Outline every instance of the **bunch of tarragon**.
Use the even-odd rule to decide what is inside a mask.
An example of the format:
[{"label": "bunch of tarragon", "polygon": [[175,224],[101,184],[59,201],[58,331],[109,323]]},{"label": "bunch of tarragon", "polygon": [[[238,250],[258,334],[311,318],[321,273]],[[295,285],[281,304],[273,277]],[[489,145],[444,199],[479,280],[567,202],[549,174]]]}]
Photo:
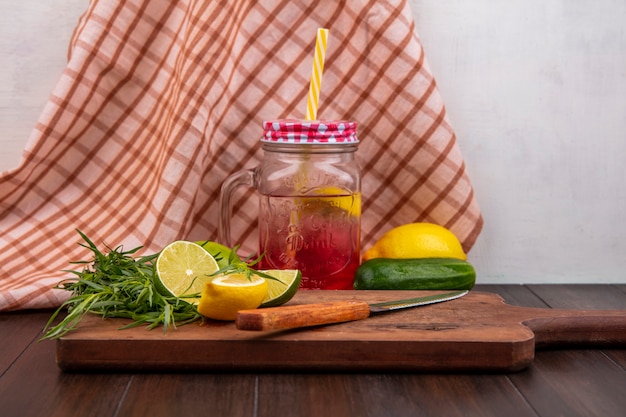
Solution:
[{"label": "bunch of tarragon", "polygon": [[[45,327],[43,339],[56,339],[75,329],[78,323],[89,313],[94,313],[104,317],[126,318],[134,320],[124,328],[146,325],[150,330],[162,324],[164,332],[171,326],[186,324],[201,319],[195,305],[173,296],[166,296],[158,292],[153,282],[155,272],[154,263],[159,253],[146,256],[133,257],[142,247],[125,251],[121,246],[111,248],[107,246],[106,254],[100,251],[92,241],[80,231],[78,232],[87,244],[80,244],[93,252],[94,258],[90,261],[80,261],[71,263],[84,265],[83,271],[67,271],[77,276],[61,281],[55,288],[70,291],[71,295],[52,315]],[[67,308],[67,315],[54,325],[57,316]]]}]

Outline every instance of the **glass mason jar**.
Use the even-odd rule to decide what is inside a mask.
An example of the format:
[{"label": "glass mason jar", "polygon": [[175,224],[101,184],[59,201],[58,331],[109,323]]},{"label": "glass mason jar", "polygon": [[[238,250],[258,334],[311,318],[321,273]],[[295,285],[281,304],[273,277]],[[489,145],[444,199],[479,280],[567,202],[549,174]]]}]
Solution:
[{"label": "glass mason jar", "polygon": [[259,198],[258,226],[259,230],[259,252],[263,257],[257,267],[261,269],[299,269],[303,276],[301,288],[312,289],[352,289],[355,272],[360,263],[360,228],[361,206],[360,174],[358,164],[354,157],[359,143],[356,132],[356,123],[348,121],[318,121],[277,120],[263,122],[264,134],[261,140],[264,153],[260,165],[253,169],[240,171],[229,176],[222,185],[219,236],[220,242],[230,246],[230,196],[237,187],[244,185],[256,188]]}]

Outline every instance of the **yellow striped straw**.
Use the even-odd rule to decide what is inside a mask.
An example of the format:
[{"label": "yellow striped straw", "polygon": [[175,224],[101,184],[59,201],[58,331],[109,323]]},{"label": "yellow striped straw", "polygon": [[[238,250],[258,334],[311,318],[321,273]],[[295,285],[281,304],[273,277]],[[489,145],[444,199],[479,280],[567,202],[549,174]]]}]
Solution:
[{"label": "yellow striped straw", "polygon": [[307,102],[306,120],[311,121],[316,120],[317,116],[318,107],[322,76],[324,67],[328,35],[328,29],[318,28],[317,32],[315,50],[310,85]]}]

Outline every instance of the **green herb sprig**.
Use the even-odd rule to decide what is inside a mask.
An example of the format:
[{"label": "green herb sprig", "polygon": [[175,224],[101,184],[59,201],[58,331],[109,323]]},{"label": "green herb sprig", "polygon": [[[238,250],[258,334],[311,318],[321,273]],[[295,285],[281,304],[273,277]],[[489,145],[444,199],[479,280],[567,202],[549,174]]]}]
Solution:
[{"label": "green herb sprig", "polygon": [[[126,328],[144,325],[150,330],[162,324],[164,333],[170,327],[194,322],[202,317],[197,311],[196,306],[188,303],[176,297],[162,295],[156,290],[153,279],[155,271],[154,262],[159,253],[135,258],[134,255],[142,246],[126,251],[120,246],[113,248],[106,246],[108,253],[102,253],[86,235],[77,230],[87,244],[79,243],[94,253],[93,261],[80,261],[71,263],[85,265],[82,271],[67,271],[77,276],[63,281],[54,288],[71,291],[72,295],[54,312],[45,327],[43,339],[57,339],[75,329],[78,323],[89,313],[94,313],[104,317],[126,318],[134,320]],[[69,312],[58,324],[52,325],[56,318],[65,308]]]},{"label": "green herb sprig", "polygon": [[249,280],[251,280],[252,275],[256,275],[266,279],[277,281],[283,283],[280,279],[267,274],[253,268],[256,265],[260,262],[264,255],[262,254],[256,258],[251,255],[242,260],[238,257],[236,253],[240,245],[236,245],[230,252],[227,265],[211,274],[211,276],[216,276],[234,274],[239,273],[244,275]]}]

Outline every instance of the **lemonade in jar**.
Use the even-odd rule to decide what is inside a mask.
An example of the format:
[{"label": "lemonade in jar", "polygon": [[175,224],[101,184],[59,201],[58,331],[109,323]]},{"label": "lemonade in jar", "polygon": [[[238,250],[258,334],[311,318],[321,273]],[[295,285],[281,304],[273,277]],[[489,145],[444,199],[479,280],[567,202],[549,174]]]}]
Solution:
[{"label": "lemonade in jar", "polygon": [[264,122],[264,134],[261,140],[264,153],[262,163],[254,169],[235,173],[226,180],[222,188],[222,213],[220,227],[220,240],[229,241],[229,196],[237,186],[246,185],[256,188],[259,198],[259,250],[262,257],[258,269],[299,269],[302,273],[301,288],[316,289],[352,289],[354,276],[360,260],[360,234],[361,200],[359,167],[354,157],[359,143],[356,133],[356,123],[348,121],[313,121],[277,120]]}]

